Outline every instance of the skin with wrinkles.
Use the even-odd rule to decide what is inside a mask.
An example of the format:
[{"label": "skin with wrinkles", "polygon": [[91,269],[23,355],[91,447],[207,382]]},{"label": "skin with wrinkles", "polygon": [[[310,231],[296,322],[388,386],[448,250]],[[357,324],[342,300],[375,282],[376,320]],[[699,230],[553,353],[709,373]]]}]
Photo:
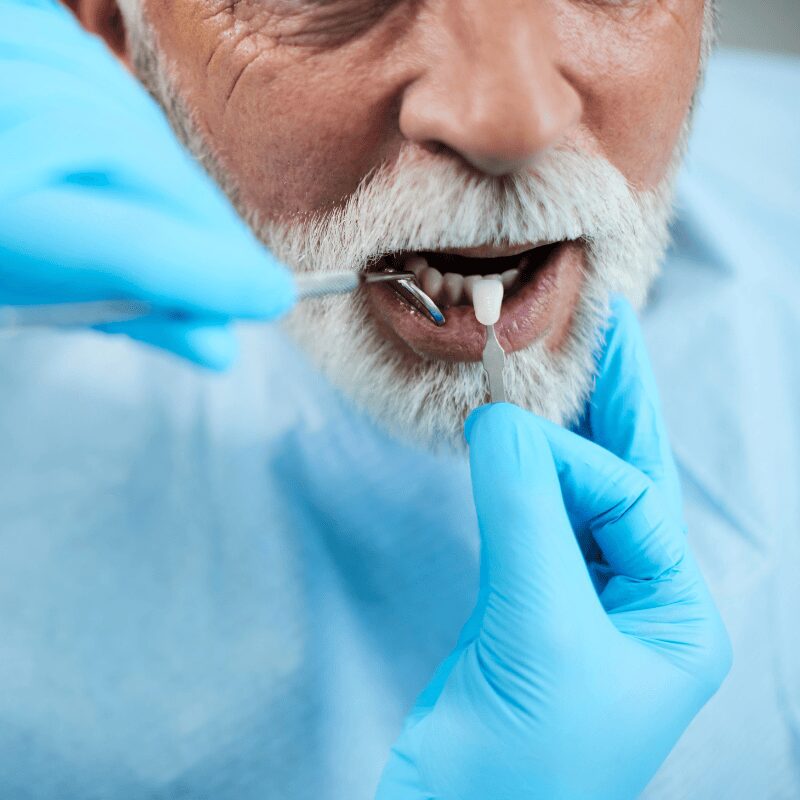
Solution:
[{"label": "skin with wrinkles", "polygon": [[[607,158],[639,189],[653,188],[665,173],[696,85],[703,18],[703,0],[544,0],[535,3],[516,0],[380,0],[175,0],[169,3],[145,0],[145,12],[175,70],[175,79],[221,164],[235,177],[244,201],[274,219],[328,209],[350,194],[369,172],[397,155],[404,141],[414,142],[422,159],[460,158],[481,171],[502,175],[523,167],[550,144],[568,141]],[[114,0],[73,1],[89,28],[97,29]]]},{"label": "skin with wrinkles", "polygon": [[[362,240],[383,236],[369,256],[392,252],[568,240],[549,278],[538,281],[542,291],[509,297],[497,329],[512,360],[511,400],[550,419],[565,422],[575,415],[591,384],[592,352],[609,291],[621,291],[638,304],[655,273],[666,241],[671,186],[708,42],[710,5],[702,0],[206,0],[116,0],[84,0],[70,2],[85,26],[103,35],[161,102],[179,134],[227,192],[248,223],[277,256],[295,269],[364,268]],[[325,374],[379,421],[423,441],[459,439],[462,419],[485,395],[478,361],[484,334],[466,307],[452,309],[449,326],[434,330],[389,291],[376,289],[338,306],[331,302],[296,309],[286,327]],[[509,228],[520,199],[516,238],[504,239],[493,231]]]}]

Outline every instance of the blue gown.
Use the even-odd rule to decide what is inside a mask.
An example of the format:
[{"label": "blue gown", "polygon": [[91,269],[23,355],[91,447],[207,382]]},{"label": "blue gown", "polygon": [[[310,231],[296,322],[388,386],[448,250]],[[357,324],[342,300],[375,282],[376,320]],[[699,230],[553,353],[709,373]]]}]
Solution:
[{"label": "blue gown", "polygon": [[[474,602],[477,584],[477,531],[466,466],[460,458],[432,456],[386,437],[318,376],[277,328],[245,330],[242,360],[228,376],[209,375],[126,341],[85,333],[0,337],[0,796],[5,800],[189,800],[353,800],[370,797],[407,709],[455,640]],[[733,638],[736,665],[721,691],[699,715],[644,795],[665,800],[789,800],[800,796],[800,493],[800,269],[796,243],[800,228],[800,62],[785,58],[728,53],[714,58],[680,187],[674,246],[643,317],[683,483],[691,540]]]}]

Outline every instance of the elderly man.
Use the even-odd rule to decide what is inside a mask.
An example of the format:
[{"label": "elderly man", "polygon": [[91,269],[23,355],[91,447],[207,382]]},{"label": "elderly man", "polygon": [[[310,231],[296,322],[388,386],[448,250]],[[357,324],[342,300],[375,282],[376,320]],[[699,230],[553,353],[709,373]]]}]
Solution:
[{"label": "elderly man", "polygon": [[[797,66],[784,61],[712,60],[688,171],[683,174],[668,266],[661,272],[677,176],[713,37],[714,6],[701,0],[470,2],[72,0],[72,11],[149,89],[182,139],[269,250],[295,271],[408,268],[445,311],[448,324],[438,329],[386,287],[295,305],[282,327],[243,330],[241,358],[228,376],[212,377],[127,341],[88,333],[23,335],[2,341],[2,616],[0,785],[5,798],[371,797],[382,773],[381,798],[631,797],[641,789],[727,670],[724,636],[682,539],[677,480],[636,323],[619,294],[646,308],[645,321],[681,477],[689,535],[732,638],[736,660],[730,679],[694,721],[644,795],[653,798],[791,798],[800,791],[800,592],[792,571],[799,554],[797,385],[792,369],[800,302],[789,234],[797,220]],[[294,304],[289,276],[261,252],[230,210],[163,139],[153,109],[65,18],[48,41],[49,3],[41,0],[2,20],[0,64],[23,63],[13,82],[2,69],[3,218],[0,223],[1,302],[7,305],[114,297],[145,299],[157,308],[148,318],[105,326],[215,368],[232,360],[231,320],[273,318]],[[551,422],[499,405],[469,416],[470,465],[463,455],[463,420],[486,399],[479,359],[484,336],[469,307],[474,276],[495,274],[507,285],[498,338],[506,351],[508,400]],[[574,529],[595,582],[575,559]]]}]

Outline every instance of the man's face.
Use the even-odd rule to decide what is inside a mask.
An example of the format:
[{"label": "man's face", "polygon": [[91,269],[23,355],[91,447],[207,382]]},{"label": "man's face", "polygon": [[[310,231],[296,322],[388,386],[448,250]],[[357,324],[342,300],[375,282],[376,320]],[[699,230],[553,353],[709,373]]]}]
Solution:
[{"label": "man's face", "polygon": [[664,249],[670,179],[697,81],[704,24],[704,0],[175,0],[169,3],[147,0],[144,11],[159,55],[157,66],[133,27],[132,44],[144,76],[253,227],[278,254],[296,269],[352,269],[414,266],[423,285],[445,309],[448,323],[439,330],[384,286],[351,300],[337,299],[297,310],[288,327],[334,380],[376,416],[425,439],[457,436],[464,415],[485,398],[478,361],[484,337],[469,308],[469,275],[505,273],[508,293],[498,331],[501,343],[510,353],[510,398],[562,422],[576,414],[591,382],[591,354],[610,290],[622,290],[641,302]]}]

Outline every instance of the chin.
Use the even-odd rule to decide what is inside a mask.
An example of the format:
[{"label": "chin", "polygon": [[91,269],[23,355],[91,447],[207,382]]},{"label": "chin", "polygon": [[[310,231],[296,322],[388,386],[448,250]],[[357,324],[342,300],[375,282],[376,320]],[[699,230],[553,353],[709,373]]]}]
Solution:
[{"label": "chin", "polygon": [[[395,334],[387,335],[382,314],[374,305],[385,301],[369,296],[371,292],[361,292],[350,298],[334,297],[296,308],[283,322],[287,331],[325,376],[362,411],[395,437],[417,447],[439,452],[464,452],[463,423],[473,409],[489,401],[483,367],[466,351],[460,359],[456,350],[420,352]],[[569,315],[570,321],[556,347],[549,344],[546,334],[507,354],[506,375],[507,400],[563,426],[577,420],[591,391],[595,370],[595,355],[608,316],[609,296],[596,281],[586,283]],[[413,326],[434,326],[417,314]],[[410,315],[410,310],[398,309],[396,313]],[[395,298],[386,298],[386,303],[402,302]]]}]

